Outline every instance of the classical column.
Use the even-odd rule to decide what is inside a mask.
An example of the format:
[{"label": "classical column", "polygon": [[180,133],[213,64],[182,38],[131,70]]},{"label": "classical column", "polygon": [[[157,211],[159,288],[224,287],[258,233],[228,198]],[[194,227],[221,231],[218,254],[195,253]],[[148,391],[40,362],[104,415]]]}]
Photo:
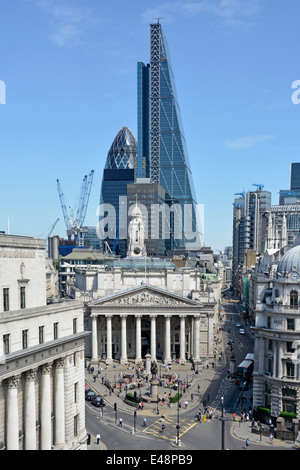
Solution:
[{"label": "classical column", "polygon": [[283,369],[283,364],[284,348],[284,344],[286,344],[282,341],[279,341],[278,346],[278,378],[280,379],[282,378],[284,374]]},{"label": "classical column", "polygon": [[126,331],[127,326],[126,323],[127,315],[121,315],[121,357],[120,362],[121,364],[125,364],[127,361],[127,329]]},{"label": "classical column", "polygon": [[185,320],[186,316],[184,315],[180,315],[180,359],[179,359],[181,363],[185,362],[186,358],[185,354],[186,352],[185,330]]},{"label": "classical column", "polygon": [[24,410],[25,446],[25,450],[36,450],[36,409],[35,390],[36,368],[35,370],[31,370],[25,373],[25,387]]},{"label": "classical column", "polygon": [[274,340],[273,339],[272,348],[272,375],[273,377],[277,377],[277,369],[276,365],[278,356],[278,342]]},{"label": "classical column", "polygon": [[7,450],[19,450],[19,433],[18,410],[18,391],[19,377],[14,376],[14,377],[9,378],[8,382],[7,391],[7,427],[6,425],[7,433]]},{"label": "classical column", "polygon": [[142,361],[141,341],[141,320],[142,316],[141,315],[137,315],[135,316],[136,322],[136,355],[135,362],[137,363]]},{"label": "classical column", "polygon": [[264,361],[265,359],[264,354],[264,350],[265,342],[264,337],[260,337],[262,336],[258,337],[258,362],[259,360],[258,373],[261,375],[265,374],[264,373],[265,366]]},{"label": "classical column", "polygon": [[98,344],[97,325],[98,316],[93,316],[92,319],[92,357],[91,361],[94,362],[98,362]]},{"label": "classical column", "polygon": [[112,354],[112,315],[106,315],[107,327],[107,345],[106,360],[110,363],[114,362],[113,361]]},{"label": "classical column", "polygon": [[165,364],[166,364],[171,361],[171,316],[169,315],[165,315],[165,349],[164,353],[165,359]]},{"label": "classical column", "polygon": [[64,386],[64,359],[62,358],[55,362],[55,381],[54,402],[55,410],[54,408],[55,416],[54,444],[57,446],[64,445],[65,441],[65,414],[64,397],[65,393]]},{"label": "classical column", "polygon": [[50,376],[52,368],[51,364],[48,364],[42,367],[41,378],[41,394],[40,407],[41,435],[41,450],[51,450],[52,438],[51,413],[51,385]]},{"label": "classical column", "polygon": [[199,362],[200,360],[200,315],[195,315],[194,320],[194,362]]},{"label": "classical column", "polygon": [[156,361],[156,315],[152,315],[150,316],[151,320],[151,357],[151,361]]}]

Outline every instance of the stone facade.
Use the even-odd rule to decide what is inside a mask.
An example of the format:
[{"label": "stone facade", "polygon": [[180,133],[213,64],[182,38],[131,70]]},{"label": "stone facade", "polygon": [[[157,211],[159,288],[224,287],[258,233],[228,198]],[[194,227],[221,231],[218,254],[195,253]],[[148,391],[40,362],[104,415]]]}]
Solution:
[{"label": "stone facade", "polygon": [[[298,357],[298,351],[300,344],[300,312],[299,308],[300,284],[300,266],[299,261],[300,245],[293,248],[268,251],[258,264],[251,278],[253,295],[255,295],[255,357],[253,383],[253,402],[254,408],[261,406],[270,408],[272,417],[278,417],[281,412],[288,412],[295,413],[298,419],[300,415],[300,369]],[[285,263],[288,257],[290,263]]]},{"label": "stone facade", "polygon": [[[24,237],[13,237],[6,235],[0,235],[0,270],[1,274],[0,285],[1,299],[0,322],[1,339],[0,344],[0,448],[10,450],[40,450],[85,448],[87,436],[85,425],[84,369],[84,345],[85,337],[83,315],[83,304],[79,301],[56,302],[46,306],[46,278],[45,249],[43,241]],[[20,286],[26,288],[21,300]]]}]

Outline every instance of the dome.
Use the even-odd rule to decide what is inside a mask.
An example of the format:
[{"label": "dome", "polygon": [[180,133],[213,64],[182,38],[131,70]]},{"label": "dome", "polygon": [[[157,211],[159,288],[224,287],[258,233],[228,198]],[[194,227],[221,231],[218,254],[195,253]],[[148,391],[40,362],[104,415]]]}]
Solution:
[{"label": "dome", "polygon": [[127,127],[122,127],[115,137],[113,142],[108,153],[105,168],[108,169],[134,169],[135,159],[137,155],[137,142],[131,130]]},{"label": "dome", "polygon": [[292,248],[286,253],[284,255],[278,264],[277,271],[277,272],[282,274],[292,272],[290,271],[296,270],[300,272],[300,245],[298,245]]},{"label": "dome", "polygon": [[142,212],[138,206],[137,207],[137,203],[134,208],[130,212],[130,217],[142,217]]}]

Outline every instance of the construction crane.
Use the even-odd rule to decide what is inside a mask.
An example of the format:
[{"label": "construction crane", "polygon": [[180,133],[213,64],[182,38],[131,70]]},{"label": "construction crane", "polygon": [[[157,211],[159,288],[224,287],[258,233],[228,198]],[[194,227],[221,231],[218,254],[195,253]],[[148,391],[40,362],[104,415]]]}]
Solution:
[{"label": "construction crane", "polygon": [[51,235],[55,227],[59,220],[59,218],[57,218],[57,219],[53,225],[52,226],[50,230],[46,239],[47,240]]},{"label": "construction crane", "polygon": [[81,231],[85,218],[86,214],[90,195],[94,172],[94,170],[92,170],[89,175],[85,175],[82,183],[79,201],[76,208],[71,209],[71,214],[69,216],[62,189],[61,184],[57,178],[57,185],[60,201],[65,222],[67,230],[68,239],[74,239],[77,241],[79,240],[78,236],[80,235]]},{"label": "construction crane", "polygon": [[264,188],[264,185],[260,184],[252,184],[252,185],[257,187],[260,191]]},{"label": "construction crane", "polygon": [[245,192],[240,192],[242,193],[236,193],[233,195],[239,195],[243,197],[245,197]]}]

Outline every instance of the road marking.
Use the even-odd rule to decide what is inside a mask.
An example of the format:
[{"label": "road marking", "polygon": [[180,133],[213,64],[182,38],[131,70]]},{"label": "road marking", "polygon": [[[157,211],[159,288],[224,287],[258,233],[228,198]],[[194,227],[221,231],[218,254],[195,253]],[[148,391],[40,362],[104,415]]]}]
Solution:
[{"label": "road marking", "polygon": [[[162,423],[160,418],[154,423],[146,427],[143,432],[158,437],[171,441],[175,441],[177,437],[177,428],[176,430],[177,422],[177,417],[166,417],[164,420],[165,428],[163,432],[161,430]],[[180,429],[179,438],[191,429],[198,423],[193,420],[184,418],[180,418]]]}]

